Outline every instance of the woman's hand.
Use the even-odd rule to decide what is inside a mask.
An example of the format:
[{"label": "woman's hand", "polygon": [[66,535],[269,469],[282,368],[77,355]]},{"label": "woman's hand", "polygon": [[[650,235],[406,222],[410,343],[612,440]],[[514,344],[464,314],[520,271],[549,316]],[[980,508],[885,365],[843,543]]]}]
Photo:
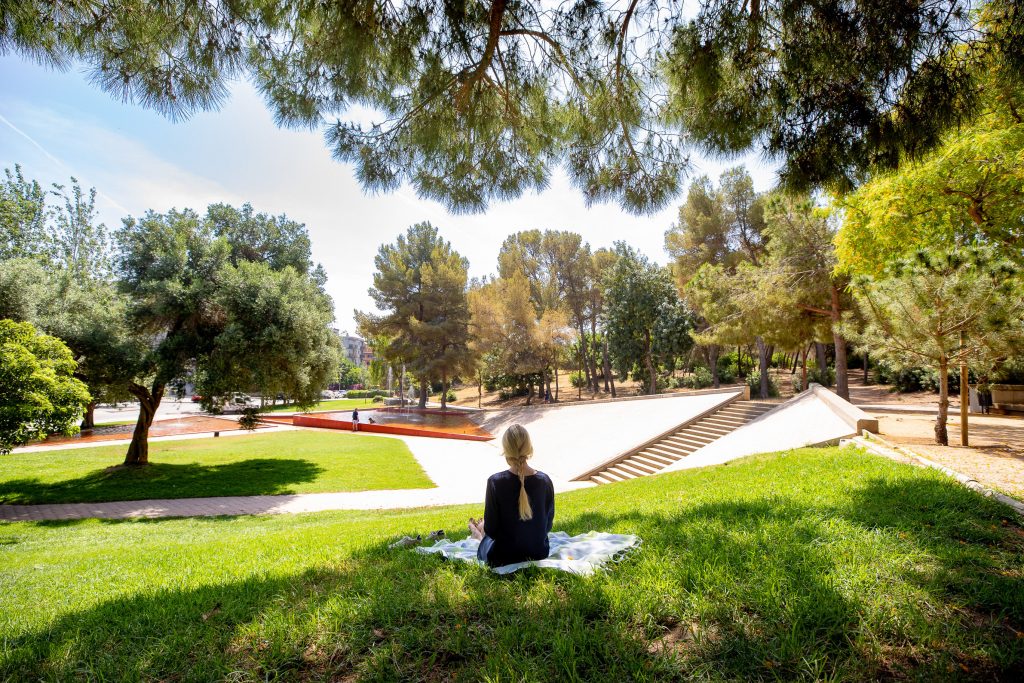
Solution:
[{"label": "woman's hand", "polygon": [[468,526],[471,537],[477,540],[482,540],[484,536],[483,524],[483,520],[477,520],[471,517],[468,522]]}]

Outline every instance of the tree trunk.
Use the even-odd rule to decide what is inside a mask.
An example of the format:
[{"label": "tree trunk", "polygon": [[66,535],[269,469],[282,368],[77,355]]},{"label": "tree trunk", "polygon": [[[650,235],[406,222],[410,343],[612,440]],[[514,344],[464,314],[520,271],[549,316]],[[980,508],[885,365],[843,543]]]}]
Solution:
[{"label": "tree trunk", "polygon": [[948,443],[947,423],[949,399],[948,394],[948,360],[944,355],[940,360],[940,370],[939,374],[940,386],[940,398],[937,418],[934,430],[935,434],[936,443],[947,447]]},{"label": "tree trunk", "polygon": [[425,410],[426,406],[429,389],[428,380],[424,377],[420,377],[420,394],[418,402],[418,407]]},{"label": "tree trunk", "polygon": [[482,408],[482,385],[483,383],[482,379],[482,375],[478,374],[478,409]]},{"label": "tree trunk", "polygon": [[612,375],[609,357],[607,336],[605,337],[603,345],[603,364],[605,376],[608,381],[610,381],[610,389],[612,397],[616,398],[616,390],[614,380],[614,376]]},{"label": "tree trunk", "polygon": [[559,369],[557,364],[554,371],[555,388],[554,399],[556,403],[559,399],[559,394],[560,390],[559,381]]},{"label": "tree trunk", "polygon": [[647,333],[644,348],[645,363],[649,374],[649,394],[653,395],[657,393],[656,370],[653,362],[652,341],[650,337],[650,333]]},{"label": "tree trunk", "polygon": [[759,371],[760,379],[759,394],[761,399],[765,399],[769,398],[769,376],[768,372],[769,364],[769,351],[770,347],[766,345],[762,337],[758,336],[756,340],[759,358]]},{"label": "tree trunk", "polygon": [[792,361],[791,375],[794,375],[799,364],[801,354],[801,350],[798,348],[794,354]]},{"label": "tree trunk", "polygon": [[969,379],[968,374],[968,369],[963,351],[965,342],[965,336],[963,330],[960,333],[960,347],[961,351],[960,364],[960,406],[961,428],[961,444],[964,448],[969,446],[968,425],[969,390],[968,383]]},{"label": "tree trunk", "polygon": [[123,464],[127,466],[143,466],[148,465],[148,433],[156,412],[160,404],[165,388],[163,384],[154,382],[152,390],[148,389],[144,386],[132,382],[129,386],[129,390],[139,401],[140,411],[132,439]]},{"label": "tree trunk", "polygon": [[[578,361],[579,371],[586,381],[586,385],[591,386],[591,379],[588,366],[586,361],[587,347],[586,335],[584,326],[581,320],[579,328],[579,354]],[[581,396],[581,391],[579,395]]]},{"label": "tree trunk", "polygon": [[709,362],[711,369],[713,384],[713,388],[720,388],[720,380],[718,364],[719,348],[717,344],[713,344],[708,347],[708,352]]},{"label": "tree trunk", "polygon": [[597,348],[596,325],[596,318],[591,317],[591,337],[590,352],[587,356],[587,360],[591,371],[593,393],[597,394],[601,391],[598,379],[597,366]]},{"label": "tree trunk", "polygon": [[442,378],[441,401],[441,408],[442,412],[446,409],[447,403],[447,382],[446,371],[442,371]]},{"label": "tree trunk", "polygon": [[827,370],[827,362],[825,346],[822,342],[814,342],[816,358],[815,362],[818,370]]},{"label": "tree trunk", "polygon": [[849,401],[847,346],[845,338],[838,331],[838,326],[841,321],[840,293],[838,288],[834,283],[831,288],[831,308],[833,327],[833,337],[835,348],[836,388],[836,394],[845,400]]},{"label": "tree trunk", "polygon": [[406,403],[405,388],[404,384],[405,376],[405,367],[403,363],[401,374],[399,378],[400,407],[400,408],[404,409]]},{"label": "tree trunk", "polygon": [[82,430],[94,428],[95,424],[94,414],[96,403],[91,401],[86,407],[80,427]]},{"label": "tree trunk", "polygon": [[533,384],[532,380],[528,380],[527,383],[528,387],[528,391],[526,404],[527,406],[531,405],[534,392],[533,389]]},{"label": "tree trunk", "polygon": [[802,391],[808,391],[807,363],[810,347],[808,346],[803,349],[802,358],[802,372],[801,381]]},{"label": "tree trunk", "polygon": [[740,378],[745,378],[746,376],[743,369],[742,358],[742,354],[741,347],[737,344],[737,373]]}]

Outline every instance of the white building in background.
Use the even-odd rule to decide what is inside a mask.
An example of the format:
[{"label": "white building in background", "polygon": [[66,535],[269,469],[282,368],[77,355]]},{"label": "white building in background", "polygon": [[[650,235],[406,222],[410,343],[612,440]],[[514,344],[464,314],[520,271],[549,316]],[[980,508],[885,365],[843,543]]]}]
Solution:
[{"label": "white building in background", "polygon": [[352,363],[359,367],[365,367],[368,363],[368,358],[372,358],[372,353],[365,341],[361,338],[349,335],[346,331],[337,332],[342,344],[345,355]]}]

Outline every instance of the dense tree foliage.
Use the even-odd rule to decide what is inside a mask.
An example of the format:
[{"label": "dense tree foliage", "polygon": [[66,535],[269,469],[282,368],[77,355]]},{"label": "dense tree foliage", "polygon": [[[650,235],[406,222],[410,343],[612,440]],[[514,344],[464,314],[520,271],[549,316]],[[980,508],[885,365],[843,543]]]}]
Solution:
[{"label": "dense tree foliage", "polygon": [[72,376],[76,365],[70,351],[59,339],[40,333],[29,323],[0,320],[0,454],[9,453],[13,447],[55,433],[71,434],[77,431],[77,423],[90,399],[86,386]]},{"label": "dense tree foliage", "polygon": [[1017,268],[1008,262],[994,257],[990,249],[955,249],[942,251],[920,251],[911,258],[893,262],[880,277],[862,276],[856,280],[854,290],[863,326],[848,325],[848,333],[879,356],[898,366],[928,365],[939,373],[940,400],[935,429],[936,443],[947,446],[948,372],[951,363],[961,361],[985,374],[997,363],[1024,349],[1024,289]]},{"label": "dense tree foliage", "polygon": [[368,337],[385,336],[388,340],[387,348],[376,350],[394,362],[403,363],[421,383],[420,408],[425,407],[430,382],[438,378],[445,385],[467,362],[470,351],[468,342],[469,308],[466,296],[468,263],[439,236],[437,229],[427,221],[412,226],[392,244],[381,245],[375,260],[376,270],[370,295],[381,314],[356,313],[361,333]]},{"label": "dense tree foliage", "polygon": [[[332,318],[331,303],[316,279],[306,272],[310,265],[308,239],[304,230],[292,230],[290,239],[279,230],[281,221],[264,217],[239,227],[210,216],[245,216],[227,207],[214,207],[205,219],[192,210],[149,213],[138,219],[127,219],[116,237],[120,248],[117,267],[121,289],[129,296],[128,320],[132,329],[146,337],[145,351],[134,362],[129,390],[140,402],[140,415],[124,464],[145,464],[148,460],[148,430],[168,385],[194,367],[200,385],[210,387],[208,403],[231,388],[285,390],[309,406],[336,371],[337,339],[325,328]],[[282,240],[267,252],[252,247]],[[282,253],[296,256],[274,260]]]},{"label": "dense tree foliage", "polygon": [[842,201],[845,220],[837,239],[840,270],[849,273],[881,274],[888,262],[911,255],[918,249],[936,245],[968,247],[974,245],[988,245],[1006,258],[1024,265],[1024,195],[1021,191],[1024,179],[1024,91],[1008,91],[987,101],[988,109],[975,123],[948,135],[940,148],[917,163],[905,163],[896,171],[872,179]]},{"label": "dense tree foliage", "polygon": [[973,115],[979,90],[974,64],[992,64],[1002,81],[1019,82],[1024,71],[1024,13],[1014,0],[990,0],[977,11],[969,0],[847,2],[779,0],[703,0],[693,14],[677,2],[650,0],[550,3],[534,1],[301,3],[168,0],[25,0],[0,4],[0,49],[62,67],[81,60],[104,90],[178,117],[222,104],[231,78],[248,77],[257,85],[281,126],[326,127],[326,140],[337,158],[355,164],[357,176],[368,190],[389,190],[409,181],[421,196],[439,199],[455,210],[483,210],[493,198],[510,198],[547,185],[554,166],[561,164],[589,201],[616,200],[631,211],[663,207],[680,189],[690,143],[721,154],[756,149],[783,162],[782,179],[790,184],[852,186],[870,167],[888,167],[935,146],[943,133]]},{"label": "dense tree foliage", "polygon": [[673,367],[674,359],[686,351],[692,342],[688,333],[690,323],[680,301],[668,269],[653,263],[624,243],[616,243],[617,260],[611,270],[605,275],[606,303],[605,319],[611,358],[621,376],[631,373],[646,380],[648,393],[656,393],[658,368],[661,364]]}]

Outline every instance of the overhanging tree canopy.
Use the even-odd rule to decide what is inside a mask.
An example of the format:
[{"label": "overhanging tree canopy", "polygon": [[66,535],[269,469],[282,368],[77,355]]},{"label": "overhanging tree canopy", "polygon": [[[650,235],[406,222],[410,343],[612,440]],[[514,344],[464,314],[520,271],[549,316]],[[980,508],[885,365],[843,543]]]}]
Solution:
[{"label": "overhanging tree canopy", "polygon": [[493,199],[518,197],[526,189],[546,187],[554,166],[562,165],[589,201],[615,200],[634,212],[663,207],[679,190],[690,144],[721,154],[756,149],[783,162],[782,178],[794,186],[825,184],[848,187],[872,166],[889,166],[936,146],[942,132],[972,116],[979,93],[972,65],[982,59],[998,66],[1001,80],[1019,82],[1024,69],[1024,12],[1014,0],[991,0],[976,11],[971,0],[878,0],[854,2],[779,0],[703,0],[694,16],[670,0],[624,0],[609,3],[520,1],[313,2],[278,0],[4,0],[0,2],[0,53],[13,51],[59,67],[84,60],[98,86],[177,118],[222,104],[231,78],[250,77],[263,94],[281,126],[324,128],[328,145],[339,160],[354,163],[359,181],[369,190],[392,190],[404,182],[457,211],[481,211]]}]

